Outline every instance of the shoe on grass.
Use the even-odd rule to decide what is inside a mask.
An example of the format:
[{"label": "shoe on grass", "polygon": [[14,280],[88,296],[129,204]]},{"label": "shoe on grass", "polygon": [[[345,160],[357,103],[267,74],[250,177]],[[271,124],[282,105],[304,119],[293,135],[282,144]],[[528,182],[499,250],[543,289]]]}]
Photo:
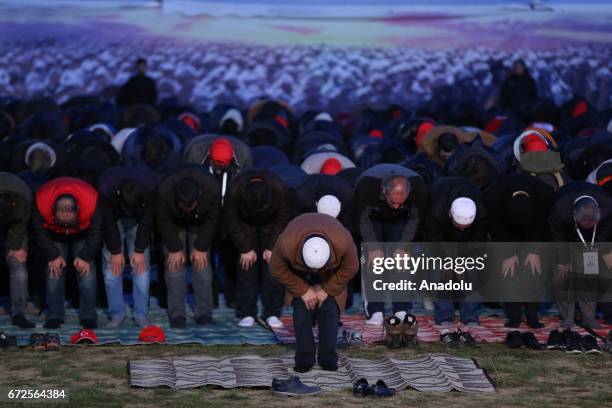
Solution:
[{"label": "shoe on grass", "polygon": [[528,348],[534,350],[539,350],[543,347],[542,346],[538,341],[532,332],[525,332],[521,335],[524,345]]},{"label": "shoe on grass", "polygon": [[460,344],[457,333],[455,332],[445,331],[440,335],[440,339],[442,343],[446,346],[450,348],[457,349],[460,345]]},{"label": "shoe on grass", "polygon": [[323,390],[319,387],[306,385],[301,382],[298,376],[290,376],[287,380],[276,378],[273,379],[272,384],[272,394],[276,396],[290,397],[297,396],[309,396],[319,394]]},{"label": "shoe on grass", "polygon": [[385,344],[391,349],[399,349],[402,345],[402,330],[401,326],[402,322],[397,316],[393,315],[386,319],[384,326],[385,334]]},{"label": "shoe on grass", "polygon": [[59,351],[60,347],[60,338],[58,334],[54,333],[45,333],[44,337],[45,347],[46,351]]},{"label": "shoe on grass", "polygon": [[550,332],[547,342],[546,348],[550,350],[558,350],[563,348],[564,346],[564,342],[562,333],[559,330],[555,329]]},{"label": "shoe on grass", "polygon": [[524,344],[522,336],[520,332],[518,331],[512,331],[507,333],[505,344],[510,348],[516,349],[521,348]]},{"label": "shoe on grass", "polygon": [[563,333],[565,337],[565,352],[572,354],[582,354],[583,350],[581,342],[582,340],[581,336],[578,333],[568,330]]},{"label": "shoe on grass", "polygon": [[355,382],[353,386],[353,396],[357,398],[364,398],[369,395],[370,388],[367,379],[363,378],[361,378]]},{"label": "shoe on grass", "polygon": [[473,337],[469,331],[464,331],[458,330],[457,335],[458,340],[463,346],[468,347],[475,348],[479,347],[478,343],[477,342]]},{"label": "shoe on grass", "polygon": [[581,338],[581,345],[583,349],[585,354],[601,354],[601,348],[597,345],[597,340],[594,336],[590,335],[586,335]]}]

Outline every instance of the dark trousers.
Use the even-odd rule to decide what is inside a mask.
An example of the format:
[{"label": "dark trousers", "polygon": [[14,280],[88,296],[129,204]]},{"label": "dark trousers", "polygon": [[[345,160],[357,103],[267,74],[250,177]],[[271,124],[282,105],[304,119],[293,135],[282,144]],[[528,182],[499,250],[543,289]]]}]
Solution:
[{"label": "dark trousers", "polygon": [[323,303],[313,310],[308,310],[305,304],[301,298],[295,298],[292,300],[293,312],[293,319],[296,341],[296,345],[295,364],[314,366],[315,360],[315,343],[312,328],[315,321],[317,322],[319,331],[319,343],[317,359],[320,366],[337,366],[338,356],[336,350],[337,335],[340,314],[337,303],[333,297],[329,296]]},{"label": "dark trousers", "polygon": [[257,314],[257,299],[260,292],[262,296],[263,310],[262,317],[266,319],[271,316],[280,316],[284,298],[284,288],[271,274],[267,263],[263,259],[263,255],[262,236],[258,233],[256,246],[257,260],[253,266],[248,270],[243,269],[238,262],[237,287],[237,304],[236,315],[239,319],[249,316],[256,318]]},{"label": "dark trousers", "polygon": [[522,321],[522,313],[524,307],[525,316],[528,324],[531,325],[538,322],[538,313],[539,303],[535,302],[522,303],[518,302],[509,302],[504,304],[505,312],[509,322],[512,322],[518,324]]},{"label": "dark trousers", "polygon": [[220,258],[220,265],[223,272],[223,284],[221,288],[221,282],[219,271],[214,263],[212,264],[215,268],[213,280],[213,288],[214,298],[218,300],[218,293],[222,290],[224,294],[226,306],[234,308],[236,301],[237,270],[235,261],[240,255],[232,241],[227,238],[223,238],[219,236],[216,243],[213,247],[213,254],[211,254],[211,259],[214,259],[214,254],[218,254]]},{"label": "dark trousers", "polygon": [[604,314],[604,320],[606,324],[612,324],[612,302],[603,302],[599,303],[600,308]]},{"label": "dark trousers", "polygon": [[[402,242],[402,236],[403,230],[406,224],[407,220],[380,220],[373,218],[372,223],[377,239],[381,242]],[[383,302],[367,302],[367,313],[370,317],[373,313],[380,312],[384,313],[385,306]],[[393,313],[401,311],[409,312],[412,307],[412,302],[393,302],[392,307]],[[392,256],[394,254],[385,254],[388,256]]]},{"label": "dark trousers", "polygon": [[[84,245],[84,240],[70,242],[53,242],[60,254],[67,264],[58,279],[52,278],[47,269],[47,297],[48,309],[47,320],[52,319],[58,319],[63,321],[65,316],[65,294],[66,276],[68,267],[79,254]],[[79,302],[79,318],[81,322],[86,319],[96,320],[97,317],[95,308],[96,304],[96,264],[92,261],[90,265],[90,272],[84,276],[76,272],[78,287],[80,293]]]}]

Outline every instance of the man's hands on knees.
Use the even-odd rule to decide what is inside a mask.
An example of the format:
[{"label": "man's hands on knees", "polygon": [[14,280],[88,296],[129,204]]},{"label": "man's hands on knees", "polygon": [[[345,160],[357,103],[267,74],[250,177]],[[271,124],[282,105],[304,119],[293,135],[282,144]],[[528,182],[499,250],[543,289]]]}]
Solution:
[{"label": "man's hands on knees", "polygon": [[263,251],[263,259],[265,262],[269,262],[272,255],[272,251],[267,249]]},{"label": "man's hands on knees", "polygon": [[90,263],[85,261],[78,257],[74,260],[73,264],[78,273],[82,276],[87,276],[90,272]]},{"label": "man's hands on knees", "polygon": [[318,285],[316,285],[314,289],[317,297],[318,303],[318,305],[320,305],[328,298],[328,294]]},{"label": "man's hands on knees", "polygon": [[241,269],[245,270],[249,270],[252,266],[257,260],[257,256],[256,251],[252,250],[250,251],[245,253],[241,253],[239,262]]},{"label": "man's hands on knees", "polygon": [[317,307],[318,303],[318,296],[314,288],[310,286],[306,293],[304,293],[301,297],[305,305],[308,310],[313,310]]},{"label": "man's hands on knees", "polygon": [[144,253],[141,253],[135,252],[131,255],[130,259],[130,263],[132,268],[133,273],[137,275],[143,275],[146,271],[146,259]]},{"label": "man's hands on knees", "polygon": [[168,255],[167,265],[169,273],[170,272],[176,272],[180,270],[184,264],[185,262],[185,256],[183,251],[179,251],[175,252],[170,252]]},{"label": "man's hands on knees", "polygon": [[208,252],[204,251],[199,251],[193,248],[190,254],[190,258],[192,265],[196,271],[203,271],[208,265]]},{"label": "man's hands on knees", "polygon": [[122,252],[118,254],[112,254],[110,258],[111,272],[113,276],[121,276],[125,265],[125,257],[123,253]]},{"label": "man's hands on knees", "polygon": [[13,258],[18,261],[18,262],[23,263],[27,261],[27,253],[26,249],[22,248],[18,250],[9,250],[7,254],[7,259],[9,258]]},{"label": "man's hands on knees", "polygon": [[66,265],[66,263],[63,257],[60,256],[49,262],[48,263],[49,274],[52,279],[59,279],[63,271],[63,267],[64,269]]}]

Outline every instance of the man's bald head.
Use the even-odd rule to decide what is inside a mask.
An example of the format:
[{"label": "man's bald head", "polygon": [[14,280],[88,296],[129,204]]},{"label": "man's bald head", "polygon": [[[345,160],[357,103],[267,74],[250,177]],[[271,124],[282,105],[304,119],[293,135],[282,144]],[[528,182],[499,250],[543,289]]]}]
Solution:
[{"label": "man's bald head", "polygon": [[408,197],[410,192],[410,182],[406,177],[402,176],[394,176],[385,181],[382,188],[382,193],[385,198],[388,205],[393,209],[397,209],[404,204]]}]

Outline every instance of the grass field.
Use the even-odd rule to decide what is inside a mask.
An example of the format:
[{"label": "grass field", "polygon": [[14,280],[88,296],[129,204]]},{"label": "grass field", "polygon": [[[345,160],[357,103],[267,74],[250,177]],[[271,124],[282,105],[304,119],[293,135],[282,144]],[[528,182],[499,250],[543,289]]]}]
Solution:
[{"label": "grass field", "polygon": [[[363,401],[353,398],[350,390],[331,392],[307,399],[285,399],[273,397],[268,390],[235,389],[231,390],[208,388],[174,391],[167,389],[128,389],[126,360],[193,355],[208,355],[213,356],[251,354],[274,356],[290,353],[292,349],[282,346],[183,346],[152,345],[128,347],[121,346],[81,347],[65,347],[57,353],[36,353],[28,349],[0,353],[0,389],[12,386],[39,388],[66,388],[70,390],[70,402],[62,406],[188,407],[309,406],[363,406]],[[511,350],[500,344],[487,344],[478,349],[448,350],[440,344],[421,344],[416,351],[407,350],[394,352],[394,356],[408,358],[431,352],[444,352],[464,357],[475,357],[481,367],[486,370],[498,388],[496,394],[474,395],[453,392],[444,394],[422,393],[412,390],[401,391],[395,398],[384,400],[368,400],[368,406],[436,407],[457,404],[462,408],[479,407],[612,407],[612,355],[568,355],[559,351],[545,351]],[[360,350],[347,351],[348,355],[365,358],[376,358],[389,352],[385,347],[378,346]]]}]

